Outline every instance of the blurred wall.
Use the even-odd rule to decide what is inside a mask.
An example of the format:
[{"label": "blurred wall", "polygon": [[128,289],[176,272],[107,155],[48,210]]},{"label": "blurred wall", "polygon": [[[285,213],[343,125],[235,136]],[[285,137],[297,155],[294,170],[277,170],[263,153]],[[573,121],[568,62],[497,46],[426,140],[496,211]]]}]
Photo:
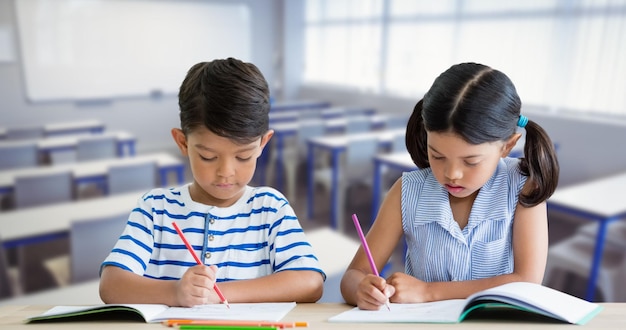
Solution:
[{"label": "blurred wall", "polygon": [[[0,0],[0,28],[9,29],[15,54],[14,60],[7,62],[0,62],[0,127],[15,126],[24,126],[71,120],[96,119],[103,121],[109,130],[124,130],[137,135],[137,152],[159,151],[166,149],[177,150],[170,136],[170,128],[179,126],[177,97],[167,96],[153,98],[142,96],[89,103],[85,102],[77,103],[71,102],[30,103],[26,100],[25,85],[21,69],[19,42],[15,13],[14,0]],[[264,0],[260,1],[250,0],[189,0],[193,1],[209,1],[217,3],[223,2],[230,3],[234,1],[245,4],[250,7],[252,22],[252,61],[263,72],[271,87],[274,87],[274,81],[276,65],[276,54],[280,52],[278,46],[281,24],[278,5],[279,0]],[[216,33],[227,33],[227,31],[219,31]]]}]

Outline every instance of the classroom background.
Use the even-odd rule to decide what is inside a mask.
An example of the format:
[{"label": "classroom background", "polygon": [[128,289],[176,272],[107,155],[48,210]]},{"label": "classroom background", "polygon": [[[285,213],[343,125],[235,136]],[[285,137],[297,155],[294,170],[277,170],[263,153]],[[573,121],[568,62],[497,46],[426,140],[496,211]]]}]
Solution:
[{"label": "classroom background", "polygon": [[[619,286],[626,278],[625,230],[626,200],[622,197],[626,182],[626,51],[626,1],[552,0],[509,2],[490,0],[459,1],[377,0],[153,0],[0,0],[0,199],[0,304],[28,300],[45,304],[45,295],[61,288],[76,287],[78,294],[63,299],[86,298],[77,302],[97,302],[97,265],[135,202],[138,192],[148,186],[173,186],[191,180],[190,170],[171,139],[170,129],[178,125],[177,90],[188,68],[197,62],[233,56],[256,64],[269,82],[272,97],[271,126],[277,133],[260,162],[253,183],[271,185],[286,193],[329,276],[323,301],[341,301],[337,283],[359,243],[349,215],[356,212],[367,231],[386,188],[404,171],[413,168],[402,145],[405,120],[437,75],[453,64],[468,61],[481,62],[506,73],[516,85],[523,102],[522,113],[545,128],[557,146],[561,170],[558,189],[549,210],[550,252],[545,284],[595,301],[626,301],[626,292]],[[66,172],[62,182],[70,193],[63,195],[57,182],[48,190],[27,179],[46,176]],[[400,245],[384,272],[403,270],[403,249]],[[10,164],[18,158],[16,148],[29,144],[31,164]]]}]

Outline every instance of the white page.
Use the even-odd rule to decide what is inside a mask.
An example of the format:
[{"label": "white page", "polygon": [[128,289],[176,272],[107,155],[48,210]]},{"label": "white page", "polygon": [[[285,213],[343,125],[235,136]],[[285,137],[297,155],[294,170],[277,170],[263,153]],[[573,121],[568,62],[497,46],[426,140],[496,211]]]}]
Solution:
[{"label": "white page", "polygon": [[148,321],[150,322],[158,322],[170,319],[219,320],[245,320],[280,321],[284,316],[296,306],[295,302],[287,303],[231,303],[229,308],[223,304],[219,304],[201,305],[190,308],[176,307],[169,308]]},{"label": "white page", "polygon": [[332,317],[327,321],[332,322],[344,322],[383,323],[457,323],[466,301],[463,299],[456,299],[452,300],[446,300],[426,303],[406,304],[390,304],[390,311],[383,306],[380,310],[375,311],[362,310],[357,307]]}]

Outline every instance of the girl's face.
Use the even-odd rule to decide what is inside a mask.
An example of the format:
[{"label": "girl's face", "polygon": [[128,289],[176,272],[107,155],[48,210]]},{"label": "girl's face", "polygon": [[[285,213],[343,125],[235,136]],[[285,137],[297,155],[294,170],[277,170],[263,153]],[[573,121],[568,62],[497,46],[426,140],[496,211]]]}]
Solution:
[{"label": "girl's face", "polygon": [[181,129],[173,129],[172,134],[181,151],[189,160],[194,182],[190,188],[190,193],[193,200],[204,204],[222,207],[226,207],[232,205],[242,196],[246,186],[251,180],[255,171],[257,159],[274,132],[268,132],[262,137],[248,144],[237,144],[227,138],[219,136],[205,128],[199,128],[185,136]]},{"label": "girl's face", "polygon": [[448,132],[443,133],[433,132],[427,132],[427,139],[428,157],[431,168],[435,177],[440,184],[446,188],[450,195],[459,198],[467,197],[478,191],[492,176],[501,157],[505,157],[518,140],[513,138],[506,142],[502,141],[491,142],[474,145],[467,142],[457,134]]}]

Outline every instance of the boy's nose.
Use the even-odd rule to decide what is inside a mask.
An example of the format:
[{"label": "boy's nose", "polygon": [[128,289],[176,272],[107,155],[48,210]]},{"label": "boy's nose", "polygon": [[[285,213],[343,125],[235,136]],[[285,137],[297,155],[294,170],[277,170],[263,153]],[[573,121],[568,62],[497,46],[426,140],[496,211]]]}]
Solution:
[{"label": "boy's nose", "polygon": [[227,160],[222,160],[219,164],[217,171],[217,175],[221,176],[222,177],[228,177],[234,175],[234,167],[231,161]]}]

